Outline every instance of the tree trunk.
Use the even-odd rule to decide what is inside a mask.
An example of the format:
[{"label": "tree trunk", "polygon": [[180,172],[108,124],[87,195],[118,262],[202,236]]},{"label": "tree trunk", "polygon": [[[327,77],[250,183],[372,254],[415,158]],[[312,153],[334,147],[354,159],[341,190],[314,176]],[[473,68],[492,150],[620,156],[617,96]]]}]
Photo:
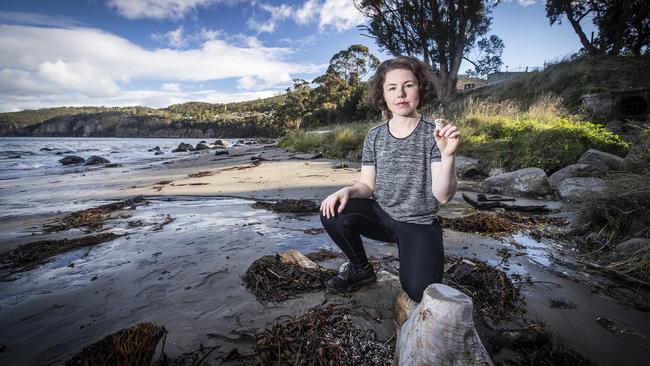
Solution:
[{"label": "tree trunk", "polygon": [[571,24],[575,32],[578,36],[583,46],[591,56],[601,54],[601,51],[592,44],[590,42],[587,38],[582,29],[578,21],[576,20],[572,10],[570,8],[565,11],[567,18]]}]

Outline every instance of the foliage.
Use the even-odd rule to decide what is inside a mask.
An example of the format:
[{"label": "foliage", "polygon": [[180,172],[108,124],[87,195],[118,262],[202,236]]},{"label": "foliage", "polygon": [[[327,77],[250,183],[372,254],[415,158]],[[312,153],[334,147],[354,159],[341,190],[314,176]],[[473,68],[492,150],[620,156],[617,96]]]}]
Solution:
[{"label": "foliage", "polygon": [[454,115],[453,119],[465,138],[460,147],[460,154],[478,158],[488,168],[503,167],[510,170],[532,167],[540,167],[550,174],[567,165],[575,163],[586,150],[593,148],[619,155],[627,153],[628,145],[620,137],[605,129],[600,125],[580,120],[577,116],[567,115],[563,109],[561,100],[550,96],[543,96],[525,111],[521,111],[517,105],[510,101],[499,103],[488,100],[479,101],[467,100],[460,115]]},{"label": "foliage", "polygon": [[[381,47],[394,55],[408,55],[421,57],[435,72],[434,83],[439,100],[444,106],[454,99],[457,76],[462,61],[475,46],[478,40],[487,34],[492,19],[490,15],[494,3],[481,0],[456,0],[438,1],[418,0],[414,1],[392,0],[358,0],[354,2],[360,11],[371,20],[368,26],[360,26]],[[500,66],[500,57],[502,49],[502,43],[495,35],[485,41],[481,41],[482,49],[485,53],[484,58],[474,63],[478,73],[483,74],[488,68]]]},{"label": "foliage", "polygon": [[[605,54],[612,55],[618,55],[630,53],[637,56],[648,53],[650,42],[650,8],[646,0],[546,0],[546,13],[551,25],[556,23],[560,24],[563,16],[567,19],[578,36],[586,52],[591,55]],[[597,30],[597,36],[591,39],[586,36],[579,23],[588,16],[591,17],[593,23]]]},{"label": "foliage", "polygon": [[279,145],[294,151],[307,152],[313,153],[320,152],[325,156],[331,158],[347,159],[356,161],[360,160],[363,141],[367,132],[374,124],[368,123],[355,123],[353,124],[339,125],[334,127],[330,130],[324,132],[314,131],[310,132],[300,131],[294,131],[287,134],[280,140]]}]

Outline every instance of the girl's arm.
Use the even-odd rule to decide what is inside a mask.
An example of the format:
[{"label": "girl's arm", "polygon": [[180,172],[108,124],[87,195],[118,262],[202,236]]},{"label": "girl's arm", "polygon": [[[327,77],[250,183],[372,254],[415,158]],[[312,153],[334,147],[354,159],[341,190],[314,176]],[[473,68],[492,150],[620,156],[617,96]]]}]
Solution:
[{"label": "girl's arm", "polygon": [[374,166],[366,166],[362,165],[359,182],[353,184],[353,185],[345,187],[331,194],[321,203],[320,210],[325,217],[329,218],[333,217],[338,213],[342,212],[350,198],[368,198],[373,194],[374,190],[376,174],[376,170]]},{"label": "girl's arm", "polygon": [[441,161],[431,163],[432,186],[432,193],[439,202],[446,203],[450,201],[456,192],[458,183],[457,180],[455,166],[455,151],[457,150],[460,140],[460,133],[456,126],[445,120],[436,120],[441,122],[442,127],[435,130],[434,135],[435,140],[441,155]]},{"label": "girl's arm", "polygon": [[441,162],[435,162],[431,164],[432,184],[432,193],[440,203],[447,203],[452,199],[457,189],[457,180],[455,166],[455,155],[448,156],[442,155],[441,158]]}]

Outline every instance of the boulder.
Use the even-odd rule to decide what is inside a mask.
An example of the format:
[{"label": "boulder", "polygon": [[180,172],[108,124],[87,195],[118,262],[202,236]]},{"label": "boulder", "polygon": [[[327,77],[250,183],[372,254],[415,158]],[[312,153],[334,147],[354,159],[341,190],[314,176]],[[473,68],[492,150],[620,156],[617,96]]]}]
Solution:
[{"label": "boulder", "polygon": [[577,177],[573,178],[568,178],[561,181],[557,188],[558,191],[562,200],[578,202],[583,200],[586,195],[602,192],[606,187],[606,183],[602,178],[584,177]]},{"label": "boulder", "polygon": [[507,173],[507,171],[503,168],[492,168],[487,175],[491,177]]},{"label": "boulder", "polygon": [[400,334],[397,340],[397,352],[399,365],[419,365],[423,366],[444,365],[493,365],[492,360],[482,343],[474,326],[472,314],[473,308],[472,299],[458,290],[442,284],[431,284],[424,292],[422,300],[412,311],[400,329]]},{"label": "boulder", "polygon": [[42,148],[41,147],[40,151],[52,151],[53,149],[46,147]]},{"label": "boulder", "polygon": [[557,171],[549,176],[549,181],[552,187],[557,188],[562,180],[569,178],[581,177],[598,175],[601,171],[595,167],[591,165],[587,164],[573,164],[565,167]]},{"label": "boulder", "polygon": [[195,149],[198,150],[205,150],[209,149],[209,146],[204,143],[201,143],[197,144]]},{"label": "boulder", "polygon": [[196,150],[193,145],[185,143],[180,143],[176,149],[172,150],[172,152],[181,152],[194,151]]},{"label": "boulder", "polygon": [[462,156],[457,156],[455,160],[456,166],[456,171],[459,176],[466,177],[471,177],[475,176],[480,175],[479,166],[479,160],[468,157]]},{"label": "boulder", "polygon": [[85,163],[85,159],[81,157],[73,155],[68,155],[58,161],[63,165],[80,164]]},{"label": "boulder", "polygon": [[222,140],[216,140],[213,145],[215,145],[215,147],[218,146],[224,146],[224,144]]},{"label": "boulder", "polygon": [[650,239],[646,238],[634,238],[620,243],[616,245],[616,252],[623,254],[632,254],[638,250],[650,246]]},{"label": "boulder", "polygon": [[603,171],[618,170],[623,162],[623,158],[617,156],[612,154],[593,149],[590,149],[582,155],[579,159],[577,163],[580,164],[588,164],[594,167]]},{"label": "boulder", "polygon": [[527,168],[498,175],[485,179],[481,184],[481,188],[490,193],[535,196],[551,194],[552,190],[548,178],[543,170],[539,168]]},{"label": "boulder", "polygon": [[216,150],[214,155],[216,156],[225,155],[229,155],[229,154],[228,150]]},{"label": "boulder", "polygon": [[92,154],[83,164],[87,166],[94,165],[110,164],[109,160],[99,156],[93,155]]},{"label": "boulder", "polygon": [[158,146],[157,146],[153,148],[148,150],[149,152],[160,151],[160,147]]},{"label": "boulder", "polygon": [[161,151],[157,151],[153,154],[156,155],[161,155],[165,153]]}]

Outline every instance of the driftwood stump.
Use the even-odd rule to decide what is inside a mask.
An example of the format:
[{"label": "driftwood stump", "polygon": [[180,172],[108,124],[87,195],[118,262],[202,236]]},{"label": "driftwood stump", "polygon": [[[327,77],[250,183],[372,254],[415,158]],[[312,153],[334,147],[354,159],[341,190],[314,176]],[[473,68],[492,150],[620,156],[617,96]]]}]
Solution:
[{"label": "driftwood stump", "polygon": [[408,314],[408,318],[401,327],[397,341],[396,354],[398,358],[399,365],[425,365],[429,366],[440,365],[492,365],[491,359],[483,345],[474,326],[472,315],[473,304],[471,298],[457,290],[443,284],[431,284],[424,292],[422,301]]}]

